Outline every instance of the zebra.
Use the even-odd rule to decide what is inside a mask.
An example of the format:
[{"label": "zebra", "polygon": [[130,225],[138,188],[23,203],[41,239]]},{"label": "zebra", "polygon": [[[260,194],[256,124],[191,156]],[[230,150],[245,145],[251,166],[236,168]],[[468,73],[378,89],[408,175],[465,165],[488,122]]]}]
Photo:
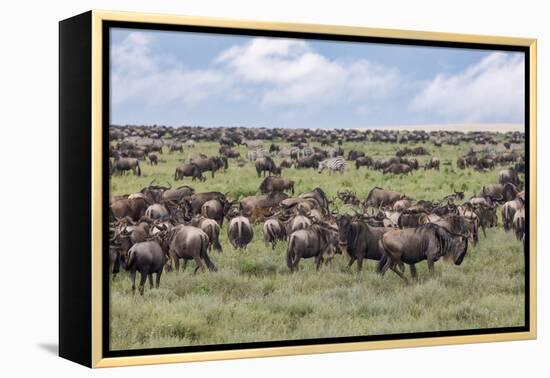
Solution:
[{"label": "zebra", "polygon": [[330,176],[333,171],[340,171],[341,175],[343,173],[345,169],[346,163],[345,159],[341,156],[337,156],[339,157],[329,158],[324,160],[320,162],[319,161],[318,169],[318,173],[321,173],[324,169],[328,169],[329,170],[329,174]]},{"label": "zebra", "polygon": [[271,155],[269,151],[267,149],[263,148],[255,148],[257,149],[247,151],[247,159],[250,161],[255,161],[260,158],[266,157],[270,157]]}]

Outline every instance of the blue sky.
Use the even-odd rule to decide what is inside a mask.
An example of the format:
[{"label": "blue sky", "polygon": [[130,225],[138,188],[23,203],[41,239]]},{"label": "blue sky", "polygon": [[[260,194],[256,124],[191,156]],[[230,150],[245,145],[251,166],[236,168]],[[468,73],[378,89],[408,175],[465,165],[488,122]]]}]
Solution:
[{"label": "blue sky", "polygon": [[173,125],[298,127],[339,128],[396,125],[415,125],[457,123],[524,123],[524,59],[521,53],[309,40],[220,35],[180,32],[143,31],[117,28],[111,31],[111,124],[154,124]]}]

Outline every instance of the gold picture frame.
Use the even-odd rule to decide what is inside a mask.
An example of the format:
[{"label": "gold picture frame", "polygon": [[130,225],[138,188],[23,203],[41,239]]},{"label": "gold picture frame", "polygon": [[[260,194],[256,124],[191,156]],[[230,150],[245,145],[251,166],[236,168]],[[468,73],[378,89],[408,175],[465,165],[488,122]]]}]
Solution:
[{"label": "gold picture frame", "polygon": [[[89,269],[90,293],[85,295],[85,299],[90,301],[91,316],[82,322],[89,322],[89,358],[74,357],[68,350],[75,344],[68,341],[76,328],[60,332],[60,355],[92,367],[106,367],[260,357],[397,348],[535,339],[537,334],[536,282],[537,192],[537,139],[536,135],[537,113],[537,39],[385,29],[361,27],[253,21],[138,13],[116,12],[94,10],[83,15],[86,20],[84,28],[89,28],[90,70],[91,101],[88,105],[90,110],[91,132],[88,136],[90,143],[90,155],[89,181],[91,198],[89,204],[91,220],[89,234],[90,246],[88,266],[84,265],[80,269]],[[151,24],[179,25],[306,33],[325,35],[388,38],[404,40],[431,41],[487,45],[520,46],[528,49],[529,59],[529,152],[529,268],[529,290],[528,295],[529,313],[529,330],[521,332],[453,336],[323,344],[209,351],[117,357],[103,357],[104,334],[102,262],[103,230],[103,217],[102,206],[104,198],[103,173],[103,103],[102,92],[104,63],[103,50],[103,24],[110,21]],[[60,303],[60,326],[65,327],[71,315],[67,303]],[[67,296],[63,290],[69,281],[61,278],[60,289]],[[61,102],[61,112],[68,103]],[[68,46],[71,42],[62,42],[61,46]]]}]

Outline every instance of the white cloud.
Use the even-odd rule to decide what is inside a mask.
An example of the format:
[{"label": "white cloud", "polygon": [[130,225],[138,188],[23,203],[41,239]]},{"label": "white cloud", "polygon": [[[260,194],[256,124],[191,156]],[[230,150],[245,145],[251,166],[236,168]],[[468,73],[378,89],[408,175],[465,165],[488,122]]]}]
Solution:
[{"label": "white cloud", "polygon": [[521,54],[492,53],[476,64],[455,75],[447,75],[439,74],[423,88],[410,104],[411,109],[419,111],[430,111],[437,115],[453,121],[478,122],[492,122],[507,121],[522,122],[524,115],[524,60]]},{"label": "white cloud", "polygon": [[132,32],[120,43],[113,46],[111,56],[113,69],[111,78],[112,82],[112,100],[114,105],[129,101],[137,101],[146,105],[154,105],[165,104],[172,101],[177,101],[181,103],[191,105],[222,91],[229,84],[221,72],[209,69],[191,70],[173,60],[170,56],[156,55],[150,50],[151,38],[141,32]]},{"label": "white cloud", "polygon": [[216,62],[242,81],[263,85],[265,89],[261,95],[261,103],[266,106],[277,105],[299,105],[307,103],[316,103],[342,101],[361,101],[386,94],[398,84],[399,76],[396,70],[388,69],[365,60],[357,60],[349,62],[342,62],[331,60],[313,50],[306,41],[278,39],[256,38],[246,44],[232,47],[219,55]]}]

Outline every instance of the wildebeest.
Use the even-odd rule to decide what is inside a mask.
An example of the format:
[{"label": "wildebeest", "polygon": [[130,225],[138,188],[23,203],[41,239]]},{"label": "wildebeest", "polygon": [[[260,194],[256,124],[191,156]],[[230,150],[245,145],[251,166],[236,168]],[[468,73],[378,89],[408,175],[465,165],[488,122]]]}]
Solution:
[{"label": "wildebeest", "polygon": [[315,266],[318,271],[324,259],[326,254],[334,254],[337,247],[337,232],[333,229],[325,225],[315,224],[306,229],[302,229],[295,232],[290,235],[287,251],[287,265],[291,272],[297,269],[299,262],[301,258],[315,258]]},{"label": "wildebeest", "polygon": [[423,260],[427,260],[429,272],[433,273],[434,264],[441,257],[451,258],[456,266],[461,264],[467,252],[468,240],[465,236],[452,233],[443,227],[432,223],[429,223],[415,228],[399,230],[391,230],[384,234],[381,244],[384,249],[384,256],[379,262],[377,270],[383,275],[389,268],[406,281],[408,281],[399,268],[403,269],[403,263],[409,264],[412,278],[417,277],[415,264]]},{"label": "wildebeest", "polygon": [[393,229],[384,227],[372,227],[363,221],[357,220],[353,221],[350,215],[342,215],[337,218],[339,245],[343,253],[348,255],[350,259],[348,266],[349,268],[356,260],[358,273],[362,270],[363,259],[380,260],[385,252],[379,242],[384,234]]},{"label": "wildebeest", "polygon": [[280,175],[281,173],[281,168],[276,166],[276,165],[272,158],[268,156],[258,158],[255,163],[256,170],[258,177],[264,176],[267,171],[269,175],[273,174],[276,175]]},{"label": "wildebeest", "polygon": [[290,190],[293,195],[294,193],[294,181],[287,178],[280,177],[274,176],[269,176],[264,179],[260,185],[259,189],[262,194],[266,194],[272,192],[279,191],[277,192],[282,192],[286,190]]},{"label": "wildebeest", "polygon": [[397,174],[407,174],[411,172],[412,171],[412,167],[410,165],[401,163],[393,163],[388,167],[383,170],[384,174],[388,173]]},{"label": "wildebeest", "polygon": [[223,199],[214,199],[206,201],[202,206],[201,209],[201,215],[207,218],[215,220],[222,228],[224,218],[228,209],[228,203],[223,201]]},{"label": "wildebeest", "polygon": [[209,258],[208,251],[210,242],[206,233],[199,228],[191,226],[179,225],[171,230],[168,234],[168,238],[170,263],[174,263],[175,270],[179,272],[179,259],[184,259],[184,271],[188,260],[194,260],[196,263],[195,274],[198,269],[205,270],[205,265],[211,271],[216,271],[216,267]]},{"label": "wildebeest", "polygon": [[347,160],[351,161],[355,160],[360,157],[364,157],[365,156],[365,152],[354,150],[350,150],[348,153],[348,155]]},{"label": "wildebeest", "polygon": [[156,203],[158,204],[153,204],[148,207],[145,213],[146,216],[152,219],[157,219],[164,220],[168,218],[169,214],[168,209],[162,204],[160,204]]},{"label": "wildebeest", "polygon": [[192,163],[186,163],[176,168],[174,176],[174,180],[179,180],[185,177],[192,177],[192,181],[199,179],[201,182],[206,180],[202,174],[201,169],[196,164]]},{"label": "wildebeest", "polygon": [[149,153],[148,156],[149,160],[151,165],[158,165],[158,157],[157,155],[153,153]]},{"label": "wildebeest", "polygon": [[289,235],[298,230],[307,228],[312,225],[312,223],[310,219],[304,215],[299,214],[289,219],[286,223],[286,233]]},{"label": "wildebeest", "polygon": [[523,241],[525,240],[525,223],[526,225],[525,218],[525,208],[522,208],[515,212],[512,224],[514,229],[515,235],[518,240]]},{"label": "wildebeest", "polygon": [[517,171],[513,168],[508,168],[510,169],[506,169],[499,172],[499,183],[503,185],[507,183],[510,183],[514,185],[518,188],[519,188],[521,183],[520,182]]},{"label": "wildebeest", "polygon": [[498,202],[510,201],[516,198],[517,193],[519,192],[517,188],[514,184],[510,183],[504,184],[492,184],[485,186],[480,190],[479,195],[481,197],[490,197]]},{"label": "wildebeest", "polygon": [[137,158],[123,157],[119,157],[121,158],[116,158],[112,166],[112,174],[118,173],[122,175],[124,173],[131,170],[137,176],[141,176],[141,169],[139,164],[139,160]]},{"label": "wildebeest", "polygon": [[189,197],[184,200],[184,205],[188,218],[201,213],[203,205],[208,201],[213,200],[217,200],[223,205],[225,214],[225,206],[227,205],[228,201],[224,193],[218,192],[203,192],[201,193],[196,193]]},{"label": "wildebeest", "polygon": [[175,188],[170,188],[164,191],[162,195],[162,199],[166,201],[170,201],[177,202],[181,201],[184,198],[193,195],[194,191],[194,189],[186,185],[185,185]]},{"label": "wildebeest", "polygon": [[250,216],[255,208],[272,208],[278,206],[280,202],[284,200],[289,197],[285,193],[279,192],[273,192],[264,195],[252,196],[246,197],[240,200],[240,206],[243,216]]},{"label": "wildebeest", "polygon": [[281,240],[286,240],[287,235],[285,229],[285,225],[279,220],[275,218],[272,218],[265,221],[263,225],[263,230],[264,240],[266,244],[271,244],[273,250],[275,249],[276,243]]},{"label": "wildebeest", "polygon": [[214,157],[206,157],[201,155],[197,157],[192,159],[191,158],[191,163],[196,164],[202,173],[207,171],[211,171],[212,178],[216,177],[215,176],[215,172],[221,169],[228,169],[228,163],[227,158],[218,156]]},{"label": "wildebeest", "polygon": [[143,242],[137,243],[130,248],[127,254],[122,256],[123,264],[130,273],[132,284],[132,291],[135,291],[136,270],[141,273],[141,277],[139,287],[139,291],[142,296],[144,293],[144,287],[147,277],[149,278],[150,288],[153,288],[153,273],[156,273],[156,288],[158,288],[160,283],[160,279],[167,259],[160,245],[157,241],[147,241]]},{"label": "wildebeest", "polygon": [[191,219],[190,225],[199,228],[206,233],[209,239],[210,243],[210,247],[219,252],[222,252],[222,247],[219,241],[220,225],[213,219],[207,218],[201,215],[197,215]]},{"label": "wildebeest", "polygon": [[301,157],[303,158],[298,158],[295,163],[295,167],[298,168],[317,168],[318,166],[319,160],[317,156],[315,155],[310,155],[312,156]]},{"label": "wildebeest", "polygon": [[238,216],[231,219],[227,232],[229,240],[232,245],[235,249],[246,249],[247,245],[252,241],[254,233],[253,229],[248,218],[242,216]]},{"label": "wildebeest", "polygon": [[148,200],[142,197],[138,197],[136,198],[125,198],[117,200],[110,204],[110,213],[115,219],[119,219],[124,218],[128,216],[135,221],[139,220],[145,213],[150,204]]},{"label": "wildebeest", "polygon": [[356,169],[359,169],[361,166],[372,167],[374,163],[373,162],[372,158],[365,156],[361,157],[360,157],[355,160]]},{"label": "wildebeest", "polygon": [[513,227],[513,222],[515,213],[524,207],[523,203],[520,199],[516,199],[508,201],[502,206],[501,213],[503,225],[505,231],[510,231]]},{"label": "wildebeest", "polygon": [[378,187],[374,187],[369,193],[364,203],[366,207],[370,206],[375,208],[379,208],[383,206],[392,205],[397,201],[401,199],[405,198],[405,196],[397,192],[386,190]]},{"label": "wildebeest", "polygon": [[439,170],[440,168],[440,162],[438,158],[437,157],[433,157],[425,164],[424,169],[426,170],[430,169]]}]

